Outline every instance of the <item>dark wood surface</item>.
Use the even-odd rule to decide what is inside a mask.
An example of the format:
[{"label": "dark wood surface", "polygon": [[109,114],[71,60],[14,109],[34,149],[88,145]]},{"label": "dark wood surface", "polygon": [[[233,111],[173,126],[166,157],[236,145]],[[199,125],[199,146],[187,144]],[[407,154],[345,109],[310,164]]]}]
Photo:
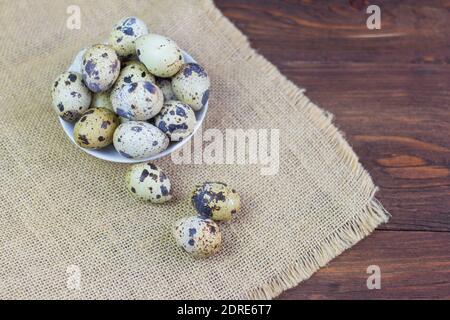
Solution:
[{"label": "dark wood surface", "polygon": [[[393,216],[389,223],[380,227],[369,237],[334,260],[310,279],[281,295],[279,299],[422,299],[427,298],[450,299],[450,26],[450,1],[366,1],[362,0],[322,1],[273,0],[269,1],[216,0],[216,4],[231,21],[248,36],[252,46],[278,67],[286,76],[300,86],[306,88],[308,96],[315,102],[335,115],[335,124],[341,129],[380,189],[378,197]],[[381,30],[368,30],[366,26],[366,9],[368,4],[378,4],[381,9]],[[369,265],[379,265],[381,272],[381,290],[368,290],[366,269]]]}]

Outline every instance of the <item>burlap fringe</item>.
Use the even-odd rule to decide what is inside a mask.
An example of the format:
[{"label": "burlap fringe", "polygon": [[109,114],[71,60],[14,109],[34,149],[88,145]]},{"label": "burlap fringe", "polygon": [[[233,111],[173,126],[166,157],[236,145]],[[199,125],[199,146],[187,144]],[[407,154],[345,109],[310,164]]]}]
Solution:
[{"label": "burlap fringe", "polygon": [[284,291],[293,287],[312,276],[318,270],[323,267],[330,261],[371,233],[379,224],[387,222],[389,215],[378,201],[373,197],[362,212],[333,233],[322,242],[318,244],[306,255],[278,274],[264,284],[248,293],[248,298],[253,299],[271,299],[277,296]]},{"label": "burlap fringe", "polygon": [[348,221],[311,250],[304,256],[257,288],[250,290],[244,298],[253,299],[270,299],[274,298],[284,291],[311,277],[315,272],[344,251],[374,231],[377,226],[388,221],[390,215],[383,207],[374,196],[377,190],[370,176],[361,165],[358,158],[339,130],[332,123],[333,115],[321,109],[309,100],[304,94],[305,90],[299,88],[280,73],[276,67],[251,48],[247,39],[215,6],[211,0],[199,0],[212,20],[223,32],[235,46],[247,48],[248,54],[242,57],[258,65],[260,71],[270,78],[283,78],[282,82],[278,80],[281,89],[289,97],[290,101],[294,101],[296,107],[329,138],[332,145],[341,158],[344,165],[349,166],[363,186],[369,200],[362,212]]}]

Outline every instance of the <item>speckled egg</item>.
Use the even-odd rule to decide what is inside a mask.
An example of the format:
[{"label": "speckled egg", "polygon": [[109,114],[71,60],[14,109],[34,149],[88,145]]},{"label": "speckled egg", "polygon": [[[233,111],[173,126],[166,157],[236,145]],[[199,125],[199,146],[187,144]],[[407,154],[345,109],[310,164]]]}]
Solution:
[{"label": "speckled egg", "polygon": [[136,39],[144,35],[148,34],[148,29],[145,23],[141,20],[135,17],[128,17],[122,19],[114,26],[109,38],[109,43],[117,53],[119,57],[124,58],[129,58],[135,55],[136,50],[135,43]]},{"label": "speckled egg", "polygon": [[95,149],[103,148],[111,144],[113,140],[114,131],[115,131],[118,125],[118,117],[111,111],[104,108],[93,108],[86,111],[76,123],[74,129],[74,139],[78,145],[84,148]]},{"label": "speckled egg", "polygon": [[126,175],[126,182],[127,188],[132,194],[138,198],[156,203],[163,203],[169,201],[172,197],[170,193],[171,189],[170,181],[166,174],[158,167],[151,163],[143,163],[139,164],[135,164],[128,169]]},{"label": "speckled egg", "polygon": [[176,43],[172,40],[163,36],[155,34],[149,34],[143,36],[136,40],[136,51],[139,59],[147,68],[150,72],[156,76],[166,78],[175,75],[180,69],[184,63],[184,58],[181,50]]},{"label": "speckled egg", "polygon": [[115,131],[113,140],[115,149],[124,157],[132,159],[144,159],[161,152],[167,149],[169,143],[169,139],[161,130],[149,123],[137,121],[130,121],[121,124]]},{"label": "speckled egg", "polygon": [[111,96],[111,101],[114,111],[121,117],[127,118],[131,120],[144,121],[153,117],[161,111],[164,100],[161,90],[154,84],[148,81],[140,81],[127,84],[122,87],[112,91]]},{"label": "speckled egg", "polygon": [[171,80],[166,78],[156,78],[156,84],[161,90],[164,96],[164,101],[166,102],[172,100],[176,100],[176,97],[172,89],[172,87]]},{"label": "speckled egg", "polygon": [[199,64],[193,63],[187,63],[182,68],[172,79],[172,88],[178,100],[190,105],[196,112],[205,106],[209,99],[210,85],[210,81],[209,77],[203,68]]},{"label": "speckled egg", "polygon": [[175,224],[172,231],[178,245],[188,253],[197,258],[204,258],[209,257],[217,253],[221,247],[222,235],[219,226],[212,220],[199,217],[189,217],[178,220]]},{"label": "speckled egg", "polygon": [[100,45],[95,45],[87,50],[83,56],[82,69],[83,80],[91,91],[96,92],[107,91],[112,87],[119,75],[120,71],[120,61],[114,49],[108,45],[98,44]]},{"label": "speckled egg", "polygon": [[126,63],[123,67],[116,82],[113,87],[113,90],[116,90],[126,85],[134,82],[143,81],[148,81],[154,83],[156,82],[155,78],[146,68],[141,62],[135,61],[131,61],[133,62]]},{"label": "speckled egg", "polygon": [[100,92],[93,94],[91,105],[92,108],[105,108],[114,111],[111,103],[110,96],[110,91],[103,91],[105,92]]},{"label": "speckled egg", "polygon": [[91,93],[83,82],[81,74],[73,72],[65,72],[58,77],[55,81],[52,90],[52,101],[53,107],[57,114],[67,121],[73,122],[79,119],[82,113],[88,109],[90,105],[92,97]]},{"label": "speckled egg", "polygon": [[231,188],[224,183],[216,182],[207,182],[196,187],[192,194],[192,203],[200,216],[220,221],[222,220],[229,221],[235,213],[240,210],[240,197],[235,190]]},{"label": "speckled egg", "polygon": [[189,136],[194,130],[196,123],[196,118],[194,112],[190,106],[181,102],[173,100],[165,103],[161,111],[155,118],[155,125],[169,137],[171,141],[179,141]]}]

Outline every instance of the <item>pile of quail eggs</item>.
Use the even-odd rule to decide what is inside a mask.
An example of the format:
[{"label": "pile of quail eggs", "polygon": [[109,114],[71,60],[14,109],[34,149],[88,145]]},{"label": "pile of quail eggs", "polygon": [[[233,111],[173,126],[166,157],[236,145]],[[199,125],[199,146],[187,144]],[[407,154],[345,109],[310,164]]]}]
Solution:
[{"label": "pile of quail eggs", "polygon": [[[222,237],[222,233],[218,223],[222,221],[231,221],[232,217],[240,210],[240,196],[235,190],[224,183],[218,182],[206,182],[201,185],[196,186],[191,195],[191,202],[197,213],[196,215],[180,219],[173,226],[172,233],[178,246],[195,258],[204,258],[209,257],[217,253],[221,249]],[[130,166],[125,177],[127,189],[132,195],[141,200],[149,201],[153,203],[163,203],[172,199],[170,179],[164,171],[156,165],[152,163],[141,163]]]},{"label": "pile of quail eggs", "polygon": [[207,104],[209,97],[210,79],[202,66],[196,63],[185,63],[182,51],[174,41],[161,35],[149,33],[146,24],[136,17],[128,17],[123,19],[114,26],[107,44],[97,44],[87,49],[82,58],[81,73],[70,71],[61,74],[56,80],[52,89],[53,106],[58,115],[67,121],[75,123],[73,137],[75,142],[82,148],[95,149],[104,148],[112,144],[121,156],[131,159],[142,160],[158,154],[167,149],[170,143],[180,141],[192,134],[196,125],[195,111],[199,111]]},{"label": "pile of quail eggs", "polygon": [[[97,44],[87,49],[83,55],[81,73],[69,71],[62,74],[57,78],[52,89],[53,106],[58,115],[67,121],[74,123],[73,139],[81,148],[100,149],[113,144],[118,153],[127,158],[141,160],[164,151],[170,143],[180,141],[191,135],[196,124],[195,111],[199,111],[207,104],[209,97],[210,80],[203,67],[195,63],[185,63],[182,51],[174,41],[164,36],[149,33],[146,24],[136,17],[127,17],[115,25],[110,35],[108,44]],[[212,256],[221,249],[222,235],[218,222],[231,220],[232,216],[240,210],[240,197],[236,191],[223,183],[215,182],[207,182],[196,187],[191,196],[191,202],[198,215],[181,219],[174,224],[172,232],[178,245],[194,257],[202,258]],[[126,186],[130,193],[138,199],[155,203],[164,203],[172,199],[170,178],[154,163],[140,163],[128,167],[125,178]]]},{"label": "pile of quail eggs", "polygon": [[199,258],[203,258],[211,256],[217,253],[221,249],[222,235],[218,222],[223,221],[230,221],[235,213],[240,210],[240,197],[237,192],[226,184],[218,182],[206,182],[201,185],[196,186],[191,196],[192,204],[197,212],[197,216],[193,216],[181,219],[176,222],[173,228],[173,234],[178,245],[193,256]]},{"label": "pile of quail eggs", "polygon": [[[201,185],[196,186],[191,195],[191,202],[197,213],[197,215],[180,219],[174,224],[172,233],[179,247],[194,257],[199,258],[205,258],[214,255],[221,249],[222,235],[218,222],[223,221],[230,221],[235,214],[240,210],[240,198],[239,194],[225,183],[217,182],[206,182]],[[159,167],[152,163],[143,163],[130,166],[126,174],[126,185],[129,192],[138,199],[149,201],[155,203],[163,203],[172,199],[170,178]]]}]

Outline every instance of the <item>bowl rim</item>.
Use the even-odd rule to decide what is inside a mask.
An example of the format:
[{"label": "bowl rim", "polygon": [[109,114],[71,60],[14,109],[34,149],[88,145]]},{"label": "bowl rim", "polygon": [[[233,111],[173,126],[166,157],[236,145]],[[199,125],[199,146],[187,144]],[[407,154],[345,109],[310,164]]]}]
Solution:
[{"label": "bowl rim", "polygon": [[[89,149],[79,146],[75,141],[73,137],[73,130],[75,123],[69,122],[59,117],[59,121],[66,135],[69,137],[70,141],[83,151],[92,156],[105,161],[117,163],[139,163],[156,160],[167,156],[181,148],[192,138],[202,125],[207,113],[209,102],[209,100],[203,108],[197,111],[193,110],[196,116],[196,124],[191,134],[185,138],[179,141],[170,143],[167,149],[159,153],[143,159],[130,159],[123,156],[114,148],[113,144],[101,149]],[[81,65],[82,57],[87,48],[83,48],[76,56],[73,62],[70,66],[67,71],[71,71],[81,73]],[[193,57],[183,50],[182,51],[186,63],[197,63]]]}]

